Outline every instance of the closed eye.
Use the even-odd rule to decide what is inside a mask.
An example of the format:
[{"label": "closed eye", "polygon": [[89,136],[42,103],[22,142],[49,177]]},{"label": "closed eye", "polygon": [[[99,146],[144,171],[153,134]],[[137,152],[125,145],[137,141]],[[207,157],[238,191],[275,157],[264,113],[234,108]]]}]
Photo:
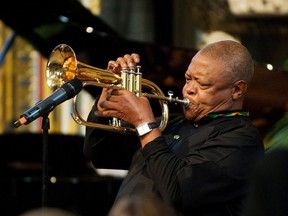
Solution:
[{"label": "closed eye", "polygon": [[186,83],[190,83],[188,82],[192,80],[192,78],[188,76],[187,76],[185,76],[185,79]]},{"label": "closed eye", "polygon": [[213,85],[210,83],[199,83],[200,88],[204,90],[209,88]]},{"label": "closed eye", "polygon": [[193,79],[189,78],[187,78],[185,79],[186,83],[188,83]]}]

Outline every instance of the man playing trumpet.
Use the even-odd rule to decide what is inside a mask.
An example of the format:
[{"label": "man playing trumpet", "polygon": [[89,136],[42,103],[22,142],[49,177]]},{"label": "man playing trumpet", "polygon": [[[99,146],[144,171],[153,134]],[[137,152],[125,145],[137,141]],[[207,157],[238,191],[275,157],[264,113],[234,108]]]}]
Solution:
[{"label": "man playing trumpet", "polygon": [[[240,215],[244,204],[247,191],[246,181],[255,161],[264,154],[262,139],[258,132],[249,119],[249,112],[243,108],[243,104],[247,89],[252,79],[254,71],[254,63],[251,56],[246,48],[237,42],[227,40],[210,44],[201,49],[192,59],[185,73],[186,82],[182,89],[183,97],[190,101],[189,106],[185,107],[183,113],[170,122],[163,132],[157,126],[157,119],[154,115],[148,99],[144,97],[138,97],[133,93],[127,90],[103,89],[102,93],[96,102],[88,118],[91,122],[104,122],[107,118],[115,117],[129,123],[137,129],[138,135],[130,135],[100,130],[96,128],[87,127],[84,148],[84,153],[93,163],[96,168],[130,169],[119,190],[116,201],[122,197],[137,194],[151,192],[156,194],[168,204],[172,206],[183,215],[209,216],[214,215],[228,216]],[[116,73],[123,68],[135,68],[140,61],[140,57],[137,53],[130,55],[126,54],[115,61],[109,61],[108,68]]]}]

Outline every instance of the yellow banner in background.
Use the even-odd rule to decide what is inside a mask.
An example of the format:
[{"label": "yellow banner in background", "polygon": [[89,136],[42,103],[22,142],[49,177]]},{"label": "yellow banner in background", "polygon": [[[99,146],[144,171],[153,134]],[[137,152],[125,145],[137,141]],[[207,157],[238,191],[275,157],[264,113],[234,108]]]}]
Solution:
[{"label": "yellow banner in background", "polygon": [[[16,35],[14,40],[6,54],[3,63],[0,68],[0,134],[7,133],[19,133],[21,132],[42,133],[42,116],[27,125],[23,125],[18,128],[13,128],[13,123],[19,119],[21,114],[33,106],[39,101],[44,99],[54,92],[47,87],[45,74],[47,59],[40,54],[32,45],[19,36]],[[50,127],[50,133],[55,133],[77,135],[84,135],[85,127],[77,124],[71,116],[73,109],[73,98],[61,104],[49,113]],[[88,112],[91,108],[93,100],[90,95],[82,90],[79,100],[81,104],[79,105],[83,110],[84,116],[88,116]],[[10,28],[6,26],[0,21],[0,47],[4,47],[13,32]]]}]

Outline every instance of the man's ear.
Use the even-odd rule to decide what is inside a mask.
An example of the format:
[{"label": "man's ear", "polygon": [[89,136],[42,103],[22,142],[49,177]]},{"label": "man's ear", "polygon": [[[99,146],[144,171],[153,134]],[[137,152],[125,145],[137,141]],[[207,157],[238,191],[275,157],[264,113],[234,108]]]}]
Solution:
[{"label": "man's ear", "polygon": [[247,90],[247,85],[246,81],[242,80],[238,80],[240,81],[237,81],[233,84],[232,95],[233,100],[236,100],[244,96]]}]

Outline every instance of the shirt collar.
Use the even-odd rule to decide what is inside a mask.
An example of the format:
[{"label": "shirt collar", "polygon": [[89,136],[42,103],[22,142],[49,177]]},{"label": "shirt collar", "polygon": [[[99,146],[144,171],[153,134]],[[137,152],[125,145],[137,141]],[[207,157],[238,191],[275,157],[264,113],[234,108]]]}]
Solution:
[{"label": "shirt collar", "polygon": [[200,125],[204,124],[214,119],[220,118],[223,117],[227,117],[244,116],[249,116],[250,114],[248,110],[231,110],[227,111],[223,111],[215,112],[210,113],[205,116],[200,120],[198,122],[194,122],[194,126],[197,127]]}]

